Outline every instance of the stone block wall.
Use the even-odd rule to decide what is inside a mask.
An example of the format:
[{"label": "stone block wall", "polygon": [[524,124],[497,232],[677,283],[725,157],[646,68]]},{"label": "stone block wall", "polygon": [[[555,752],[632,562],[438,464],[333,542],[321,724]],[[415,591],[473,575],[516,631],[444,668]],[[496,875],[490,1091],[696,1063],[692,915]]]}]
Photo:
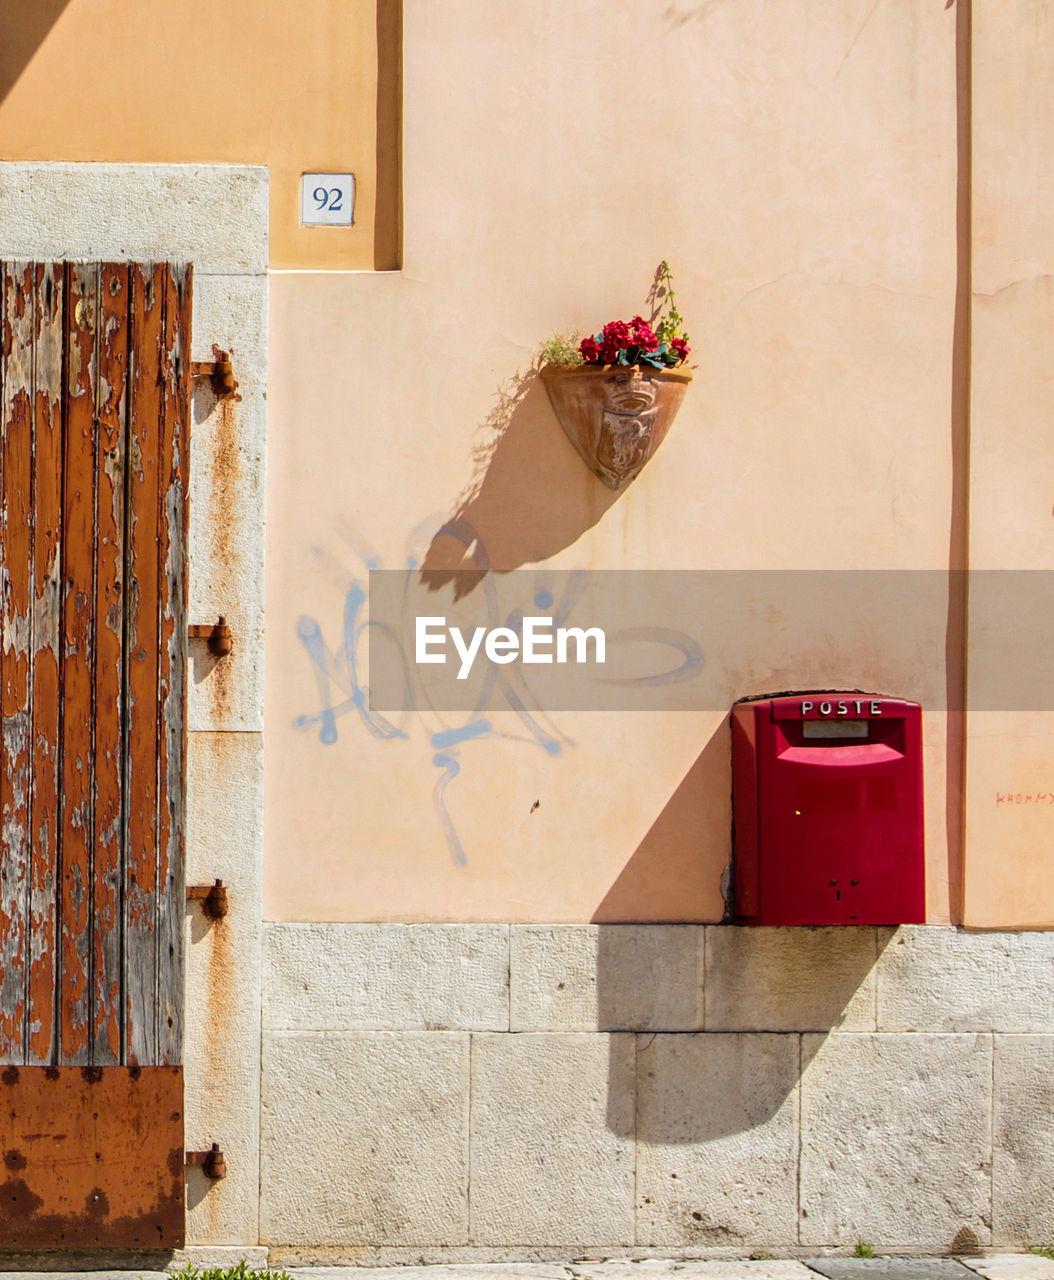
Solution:
[{"label": "stone block wall", "polygon": [[848,1251],[861,1239],[885,1250],[942,1251],[1047,1240],[1054,1230],[1054,936],[1046,933],[972,933],[936,926],[889,929],[752,929],[721,926],[310,925],[265,925],[260,1234],[274,1261],[397,1261],[663,1253],[714,1255]]}]

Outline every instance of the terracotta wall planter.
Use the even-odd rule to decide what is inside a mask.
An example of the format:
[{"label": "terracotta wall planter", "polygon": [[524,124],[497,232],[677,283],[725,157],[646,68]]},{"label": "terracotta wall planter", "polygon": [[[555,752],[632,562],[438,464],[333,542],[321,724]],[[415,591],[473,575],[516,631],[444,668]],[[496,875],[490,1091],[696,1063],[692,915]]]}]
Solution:
[{"label": "terracotta wall planter", "polygon": [[539,371],[555,412],[567,436],[595,475],[612,489],[619,490],[635,478],[663,440],[679,408],[692,374],[682,368],[659,370],[644,366],[582,366],[566,367],[547,365]]}]

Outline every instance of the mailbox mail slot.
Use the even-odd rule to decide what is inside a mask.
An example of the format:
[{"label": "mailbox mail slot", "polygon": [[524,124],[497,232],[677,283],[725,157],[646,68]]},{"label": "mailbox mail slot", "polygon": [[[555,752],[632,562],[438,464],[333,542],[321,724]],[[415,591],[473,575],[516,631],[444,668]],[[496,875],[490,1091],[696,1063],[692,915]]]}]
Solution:
[{"label": "mailbox mail slot", "polygon": [[733,881],[735,919],[742,923],[773,925],[895,924],[924,922],[925,896],[921,735],[921,707],[916,703],[875,694],[807,693],[736,703],[732,713],[734,836]]}]

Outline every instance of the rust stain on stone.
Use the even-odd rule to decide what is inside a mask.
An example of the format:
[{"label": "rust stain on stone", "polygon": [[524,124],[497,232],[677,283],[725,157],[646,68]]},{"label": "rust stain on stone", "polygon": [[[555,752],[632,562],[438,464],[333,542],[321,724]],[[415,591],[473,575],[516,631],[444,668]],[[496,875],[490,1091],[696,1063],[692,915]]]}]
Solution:
[{"label": "rust stain on stone", "polygon": [[[235,396],[216,401],[214,410],[216,421],[208,462],[210,507],[207,516],[207,536],[209,544],[209,558],[217,582],[235,582],[238,568],[236,535],[244,468],[239,442],[238,412],[235,403],[241,397]],[[235,666],[231,656],[213,661],[205,684],[209,701],[210,721],[223,724],[233,710],[235,691]]]},{"label": "rust stain on stone", "polygon": [[[197,945],[205,951],[205,999],[199,1044],[202,1057],[199,1102],[201,1113],[210,1120],[223,1116],[228,1109],[231,1067],[229,1025],[236,1002],[239,967],[229,913],[218,920],[209,921],[202,915],[196,918],[202,932]],[[213,1182],[205,1177],[199,1166],[187,1170],[189,1185],[198,1204],[198,1213],[205,1217],[199,1228],[214,1234],[222,1231],[223,1183]],[[213,761],[209,773],[220,787],[237,786],[232,757],[220,738],[211,738],[209,746]],[[236,902],[232,909],[236,916]]]}]

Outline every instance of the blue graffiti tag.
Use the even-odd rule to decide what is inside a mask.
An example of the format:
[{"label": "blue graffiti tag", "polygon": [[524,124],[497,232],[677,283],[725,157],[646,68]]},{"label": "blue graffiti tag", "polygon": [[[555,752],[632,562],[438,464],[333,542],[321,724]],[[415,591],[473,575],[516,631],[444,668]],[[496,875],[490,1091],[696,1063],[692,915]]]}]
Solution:
[{"label": "blue graffiti tag", "polygon": [[[327,647],[319,620],[309,615],[300,616],[295,630],[311,665],[317,686],[319,710],[297,716],[293,726],[302,730],[318,728],[319,742],[330,747],[338,741],[338,721],[353,713],[371,736],[383,741],[407,740],[413,716],[438,718],[439,728],[422,727],[432,752],[432,764],[440,771],[432,791],[433,807],[454,864],[464,867],[468,858],[447,806],[446,790],[462,770],[461,748],[469,743],[498,738],[528,742],[555,758],[572,743],[543,713],[529,709],[504,670],[492,665],[486,674],[475,706],[462,723],[451,724],[418,696],[416,674],[394,629],[366,617],[367,591],[363,578],[344,573],[335,557],[317,550],[318,562],[345,590],[341,642],[334,651]],[[409,570],[432,575],[437,588],[449,582],[453,574],[421,568],[420,544],[431,534],[451,537],[463,545],[470,567],[472,584],[481,587],[484,610],[490,627],[499,625],[500,607],[487,552],[475,528],[462,517],[453,517],[436,529],[436,521],[423,522],[412,531],[404,560]],[[397,724],[370,707],[368,687],[361,682],[360,647],[372,636],[394,646],[401,664],[406,710]],[[638,628],[621,631],[610,638],[613,645],[656,644],[672,649],[680,661],[665,671],[618,679],[596,678],[604,682],[645,687],[675,683],[696,676],[704,663],[701,647],[688,635],[661,628]],[[562,626],[571,617],[584,589],[582,572],[569,574],[559,600],[548,585],[539,584],[533,598],[536,609],[552,614],[554,626]],[[483,713],[496,692],[516,716],[527,736],[498,730]],[[340,531],[360,564],[369,570],[381,569],[381,557],[346,523]],[[524,613],[514,608],[502,624],[521,636]]]},{"label": "blue graffiti tag", "polygon": [[[363,617],[368,595],[362,578],[344,576],[345,592],[341,644],[333,652],[326,645],[319,620],[306,614],[300,617],[295,628],[315,674],[320,710],[296,716],[293,726],[302,730],[318,728],[319,741],[329,747],[338,741],[338,721],[353,712],[374,739],[387,740],[408,739],[409,711],[398,725],[370,708],[368,687],[361,682],[359,656],[362,645],[372,631],[399,647],[399,639],[390,628]],[[492,737],[523,741],[518,735],[498,731],[480,712],[492,696],[496,675],[489,675],[475,708],[464,723],[450,725],[439,716],[441,728],[427,732],[434,766],[441,771],[433,789],[433,805],[453,862],[462,867],[468,859],[444,799],[447,787],[462,770],[459,748],[466,743]],[[497,596],[488,574],[489,560],[475,529],[464,520],[456,519],[445,522],[439,531],[462,542],[482,582],[488,615],[496,621],[498,614]],[[531,712],[503,677],[498,686],[506,702],[528,732],[528,739],[551,756],[558,756],[570,740],[542,723],[545,718]],[[342,531],[360,563],[370,570],[381,568],[381,558],[347,525]],[[407,694],[406,705],[415,707],[413,673],[405,655],[401,655]],[[421,523],[411,536],[414,544],[436,527],[434,521]],[[407,568],[416,570],[422,562],[413,544],[406,555]],[[332,557],[319,555],[333,571]]]}]

